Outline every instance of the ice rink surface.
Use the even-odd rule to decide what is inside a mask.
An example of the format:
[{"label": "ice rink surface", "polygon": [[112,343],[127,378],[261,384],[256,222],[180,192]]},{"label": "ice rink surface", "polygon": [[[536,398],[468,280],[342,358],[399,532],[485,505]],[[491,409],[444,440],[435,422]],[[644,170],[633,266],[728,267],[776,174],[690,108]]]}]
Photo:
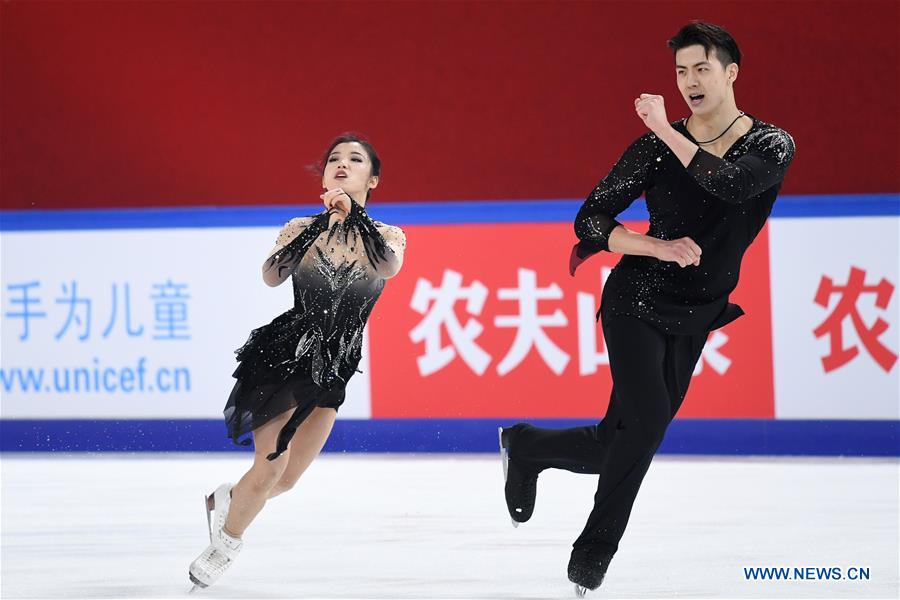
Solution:
[{"label": "ice rink surface", "polygon": [[[517,529],[512,528],[502,499],[501,466],[496,456],[326,455],[317,460],[292,492],[271,501],[245,535],[244,550],[233,568],[212,588],[198,592],[190,598],[574,598],[565,570],[572,540],[578,535],[591,506],[596,477],[549,470],[541,475],[534,518]],[[661,456],[653,463],[634,508],[629,528],[602,587],[591,598],[898,598],[900,470],[896,459],[685,458]],[[237,481],[249,464],[250,454],[198,455],[4,455],[0,456],[2,517],[1,598],[187,598],[189,562],[209,543],[201,497],[224,481]],[[747,581],[744,567],[812,567],[869,568],[869,580]]]}]

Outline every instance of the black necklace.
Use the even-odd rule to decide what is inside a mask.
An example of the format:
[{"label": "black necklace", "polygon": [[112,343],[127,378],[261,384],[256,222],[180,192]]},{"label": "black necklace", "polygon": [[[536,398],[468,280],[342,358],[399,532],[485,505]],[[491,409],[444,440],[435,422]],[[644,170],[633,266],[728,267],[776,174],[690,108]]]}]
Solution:
[{"label": "black necklace", "polygon": [[740,111],[739,114],[723,132],[718,136],[710,140],[706,141],[696,141],[696,145],[704,145],[709,144],[716,141],[724,136],[739,119],[745,115],[744,111]]}]

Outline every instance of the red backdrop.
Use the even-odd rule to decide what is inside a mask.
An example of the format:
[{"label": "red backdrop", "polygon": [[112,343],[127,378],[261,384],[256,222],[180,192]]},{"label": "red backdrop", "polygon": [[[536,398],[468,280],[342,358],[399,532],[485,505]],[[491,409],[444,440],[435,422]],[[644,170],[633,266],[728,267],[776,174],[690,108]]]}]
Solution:
[{"label": "red backdrop", "polygon": [[783,191],[789,193],[849,193],[898,191],[898,1],[856,2],[36,2],[0,2],[1,89],[0,98],[0,193],[4,208],[296,203],[317,197],[316,181],[301,168],[316,159],[332,136],[347,129],[366,132],[386,161],[380,200],[582,198],[642,127],[632,110],[632,98],[643,91],[664,93],[672,119],[687,114],[675,87],[671,57],[664,41],[692,17],[721,23],[732,31],[746,55],[736,90],[740,108],[789,130],[799,142],[797,158]]}]

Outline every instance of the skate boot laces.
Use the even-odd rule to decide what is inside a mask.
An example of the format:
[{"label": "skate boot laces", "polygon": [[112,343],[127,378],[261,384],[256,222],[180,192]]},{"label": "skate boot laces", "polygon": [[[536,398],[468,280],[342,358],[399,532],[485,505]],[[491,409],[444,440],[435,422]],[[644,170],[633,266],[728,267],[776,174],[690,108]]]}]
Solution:
[{"label": "skate boot laces", "polygon": [[222,532],[220,538],[206,548],[201,555],[194,560],[190,566],[189,572],[191,581],[199,587],[207,587],[213,584],[232,564],[242,548],[243,543],[240,539],[231,537]]},{"label": "skate boot laces", "polygon": [[231,565],[243,547],[243,540],[230,536],[221,529],[216,531],[212,543],[191,564],[189,570],[190,580],[199,587],[207,587],[213,584]]}]

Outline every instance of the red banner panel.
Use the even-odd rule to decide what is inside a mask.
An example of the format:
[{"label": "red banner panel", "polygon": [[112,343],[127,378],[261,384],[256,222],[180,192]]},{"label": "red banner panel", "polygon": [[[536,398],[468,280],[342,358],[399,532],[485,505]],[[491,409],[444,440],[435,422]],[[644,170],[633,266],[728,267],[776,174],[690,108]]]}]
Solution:
[{"label": "red banner panel", "polygon": [[[585,263],[574,278],[567,273],[568,254],[574,239],[569,223],[541,224],[440,225],[407,227],[408,249],[403,272],[389,284],[370,322],[372,416],[386,418],[527,417],[565,418],[596,417],[604,413],[612,384],[601,327],[595,320],[603,281],[620,256],[605,252]],[[774,416],[769,271],[767,233],[764,229],[744,259],[741,282],[732,297],[748,314],[711,335],[679,417],[770,418]],[[631,222],[629,228],[646,231],[646,223]]]}]

